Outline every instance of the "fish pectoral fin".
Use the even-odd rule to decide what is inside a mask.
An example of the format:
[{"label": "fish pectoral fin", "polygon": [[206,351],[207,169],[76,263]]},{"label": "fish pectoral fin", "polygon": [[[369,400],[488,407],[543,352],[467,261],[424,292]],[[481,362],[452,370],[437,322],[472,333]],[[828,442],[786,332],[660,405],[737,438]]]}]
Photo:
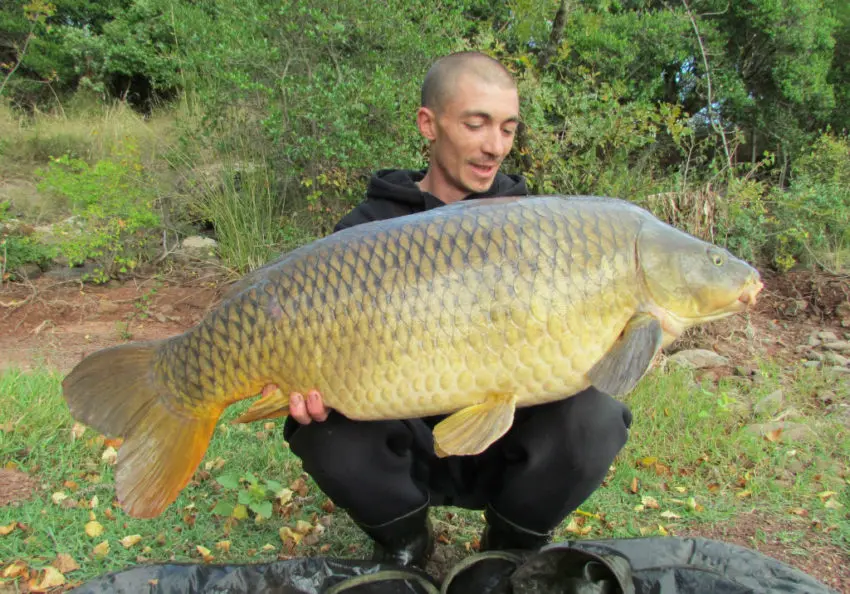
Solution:
[{"label": "fish pectoral fin", "polygon": [[270,419],[288,415],[289,400],[289,396],[285,394],[279,389],[275,389],[274,391],[258,399],[241,415],[231,422],[234,424],[248,423],[263,419]]},{"label": "fish pectoral fin", "polygon": [[648,314],[642,313],[632,317],[626,325],[619,339],[606,355],[592,367],[588,374],[588,378],[597,389],[613,396],[621,395],[631,391],[648,370],[653,358],[661,347],[663,339],[662,325],[658,319]]},{"label": "fish pectoral fin", "polygon": [[433,431],[436,454],[441,457],[452,455],[473,455],[481,453],[507,432],[513,422],[516,405],[516,394],[499,394],[488,396],[484,402],[459,410],[436,425]]}]

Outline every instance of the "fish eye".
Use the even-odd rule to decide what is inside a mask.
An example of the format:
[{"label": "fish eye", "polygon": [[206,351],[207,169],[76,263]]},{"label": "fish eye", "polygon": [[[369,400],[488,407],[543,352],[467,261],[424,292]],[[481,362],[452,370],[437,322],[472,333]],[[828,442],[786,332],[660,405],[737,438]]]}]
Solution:
[{"label": "fish eye", "polygon": [[722,266],[724,262],[724,260],[723,255],[717,252],[712,252],[710,255],[711,260],[714,265],[718,266]]}]

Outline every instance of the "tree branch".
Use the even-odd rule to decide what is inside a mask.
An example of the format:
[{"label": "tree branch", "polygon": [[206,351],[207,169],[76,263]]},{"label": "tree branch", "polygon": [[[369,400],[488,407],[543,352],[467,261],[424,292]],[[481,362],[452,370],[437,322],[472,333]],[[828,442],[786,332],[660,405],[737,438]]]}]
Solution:
[{"label": "tree branch", "polygon": [[27,35],[23,48],[18,54],[16,63],[11,70],[10,70],[0,86],[0,95],[2,95],[4,88],[10,79],[22,62],[31,39],[32,39],[35,26],[34,22],[31,27],[30,31]]},{"label": "tree branch", "polygon": [[733,166],[729,146],[724,132],[721,126],[715,122],[714,111],[712,106],[713,102],[712,83],[706,51],[695,19],[686,0],[681,0],[684,6],[692,25],[696,35],[704,65],[707,84],[707,106],[709,119],[713,128],[717,131],[721,138],[726,158],[730,171]]},{"label": "tree branch", "polygon": [[540,56],[538,63],[538,67],[541,71],[545,69],[551,59],[555,54],[562,40],[566,23],[567,9],[567,0],[560,0],[559,7],[556,13],[548,42]]}]

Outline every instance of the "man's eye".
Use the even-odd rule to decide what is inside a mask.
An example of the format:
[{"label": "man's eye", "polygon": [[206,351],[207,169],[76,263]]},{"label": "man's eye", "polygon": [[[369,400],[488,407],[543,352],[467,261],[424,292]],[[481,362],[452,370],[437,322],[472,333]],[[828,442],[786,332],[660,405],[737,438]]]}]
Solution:
[{"label": "man's eye", "polygon": [[480,129],[482,126],[482,124],[478,123],[466,122],[466,126],[471,129]]},{"label": "man's eye", "polygon": [[514,135],[516,131],[516,129],[514,128],[510,128],[508,129],[503,129],[503,132],[507,134],[508,135]]}]

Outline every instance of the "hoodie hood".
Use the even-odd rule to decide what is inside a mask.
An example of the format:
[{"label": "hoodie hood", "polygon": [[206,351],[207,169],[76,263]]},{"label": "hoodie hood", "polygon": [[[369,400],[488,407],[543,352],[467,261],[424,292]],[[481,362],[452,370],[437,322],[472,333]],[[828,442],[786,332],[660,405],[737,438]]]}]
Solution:
[{"label": "hoodie hood", "polygon": [[[416,184],[424,178],[428,170],[409,170],[385,169],[376,172],[370,179],[366,194],[368,198],[387,200],[406,204],[417,209],[423,209],[435,207],[444,204],[437,197],[427,192],[422,191]],[[528,191],[525,180],[521,175],[513,174],[506,174],[498,172],[492,186],[486,192],[469,194],[465,199],[500,196],[517,195],[527,195]]]}]

